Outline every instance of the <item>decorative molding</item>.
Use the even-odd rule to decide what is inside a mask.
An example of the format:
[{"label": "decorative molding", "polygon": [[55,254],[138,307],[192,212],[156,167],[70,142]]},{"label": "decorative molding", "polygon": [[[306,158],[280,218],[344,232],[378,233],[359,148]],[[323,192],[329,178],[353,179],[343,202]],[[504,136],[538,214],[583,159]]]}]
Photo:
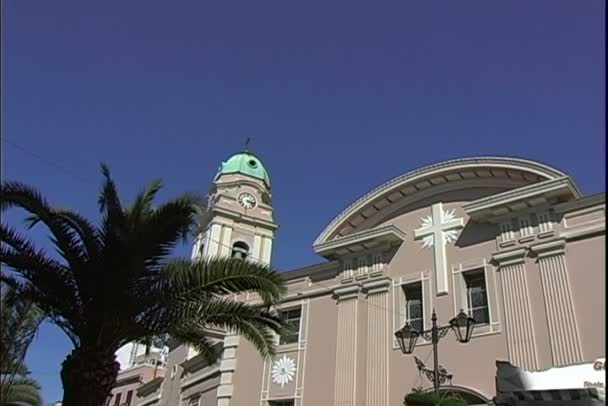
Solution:
[{"label": "decorative molding", "polygon": [[353,285],[336,289],[332,292],[338,302],[354,298],[358,298],[358,295],[361,288],[359,284]]},{"label": "decorative molding", "polygon": [[544,257],[556,255],[560,255],[565,253],[566,239],[559,239],[557,240],[550,241],[543,243],[537,244],[530,247],[530,251],[536,255],[539,259]]},{"label": "decorative molding", "polygon": [[406,233],[393,224],[374,228],[329,241],[322,244],[314,245],[313,247],[316,253],[320,255],[327,256],[338,254],[356,253],[365,250],[372,244],[381,245],[385,243],[400,243],[405,239]]},{"label": "decorative molding", "polygon": [[182,379],[180,386],[180,390],[181,390],[207,378],[211,376],[220,372],[220,366],[216,366],[214,367],[205,369],[200,372],[195,373],[191,375],[191,377],[186,379]]},{"label": "decorative molding", "polygon": [[301,268],[280,273],[280,275],[290,284],[294,279],[307,277],[317,279],[333,279],[340,271],[340,261],[335,260]]},{"label": "decorative molding", "polygon": [[367,282],[363,284],[361,290],[368,296],[376,294],[388,292],[392,283],[391,277],[386,277],[382,279],[376,279],[372,281]]},{"label": "decorative molding", "polygon": [[213,215],[221,215],[226,217],[240,222],[244,224],[248,224],[265,228],[275,231],[279,228],[279,224],[269,221],[263,220],[259,218],[244,214],[237,211],[230,210],[225,208],[216,207],[213,208]]},{"label": "decorative molding", "polygon": [[525,262],[525,257],[527,252],[527,248],[518,248],[513,250],[504,252],[494,253],[492,256],[492,261],[496,263],[496,264],[501,267]]},{"label": "decorative molding", "polygon": [[583,197],[579,199],[572,201],[561,203],[557,205],[553,206],[553,210],[557,213],[565,213],[574,211],[579,209],[583,209],[589,207],[600,205],[605,207],[606,197],[606,192],[596,194],[592,195]]},{"label": "decorative molding", "polygon": [[273,364],[271,374],[273,383],[280,384],[282,388],[287,384],[293,381],[296,371],[296,363],[291,357],[287,357],[287,355],[283,355],[283,357],[277,360]]},{"label": "decorative molding", "polygon": [[582,194],[571,178],[567,176],[544,181],[490,196],[465,204],[463,208],[467,214],[475,221],[481,221],[496,222],[502,220],[505,215],[548,203],[551,198],[559,197],[571,200],[580,199]]},{"label": "decorative molding", "polygon": [[508,179],[510,173],[519,172],[530,178],[528,182],[532,183],[540,179],[554,179],[567,176],[566,174],[556,169],[540,163],[523,159],[503,157],[476,157],[451,160],[430,165],[407,173],[391,180],[374,189],[357,200],[340,213],[321,233],[314,242],[314,246],[325,243],[349,218],[369,205],[383,202],[382,198],[387,199],[391,203],[393,194],[398,200],[405,195],[399,191],[410,188],[414,194],[419,190],[421,182],[426,179],[442,178],[448,181],[457,181],[469,178],[477,178],[481,177],[475,171],[486,172],[489,177],[496,177],[503,176]]},{"label": "decorative molding", "polygon": [[568,241],[582,238],[589,237],[600,234],[605,233],[606,229],[605,221],[601,223],[599,223],[584,227],[573,229],[569,231],[560,232],[560,236]]}]

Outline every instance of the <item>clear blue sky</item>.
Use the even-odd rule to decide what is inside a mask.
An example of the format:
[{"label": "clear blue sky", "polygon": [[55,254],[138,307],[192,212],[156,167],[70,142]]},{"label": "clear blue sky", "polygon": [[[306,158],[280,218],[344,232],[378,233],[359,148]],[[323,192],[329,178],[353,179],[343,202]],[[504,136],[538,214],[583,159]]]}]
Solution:
[{"label": "clear blue sky", "polygon": [[[310,246],[322,228],[350,202],[388,179],[425,164],[456,157],[494,154],[519,156],[544,161],[572,174],[587,194],[605,191],[605,105],[604,4],[603,0],[417,1],[291,1],[9,0],[3,2],[3,123],[2,176],[38,186],[53,203],[77,209],[93,217],[100,182],[99,161],[108,162],[125,196],[130,198],[146,182],[161,176],[167,185],[164,197],[184,191],[206,191],[221,160],[241,149],[246,136],[254,137],[251,146],[271,171],[274,203],[280,227],[273,263],[284,270],[320,261]],[[58,370],[71,345],[56,328],[44,325],[27,359],[42,387],[46,402],[62,398]]]}]

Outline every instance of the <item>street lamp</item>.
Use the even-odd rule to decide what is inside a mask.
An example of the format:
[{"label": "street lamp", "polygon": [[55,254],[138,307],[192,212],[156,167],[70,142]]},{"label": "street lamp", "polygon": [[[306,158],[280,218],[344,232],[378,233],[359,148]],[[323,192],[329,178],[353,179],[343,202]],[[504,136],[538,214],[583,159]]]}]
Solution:
[{"label": "street lamp", "polygon": [[462,309],[459,314],[450,320],[449,325],[440,327],[437,326],[437,316],[433,308],[432,317],[432,329],[420,332],[412,328],[407,322],[400,330],[394,333],[401,350],[405,354],[411,354],[414,350],[417,341],[420,336],[432,342],[434,359],[433,382],[435,397],[439,398],[439,374],[438,351],[438,341],[445,336],[450,329],[453,330],[459,342],[463,343],[467,343],[471,338],[475,324],[475,320],[467,315]]}]

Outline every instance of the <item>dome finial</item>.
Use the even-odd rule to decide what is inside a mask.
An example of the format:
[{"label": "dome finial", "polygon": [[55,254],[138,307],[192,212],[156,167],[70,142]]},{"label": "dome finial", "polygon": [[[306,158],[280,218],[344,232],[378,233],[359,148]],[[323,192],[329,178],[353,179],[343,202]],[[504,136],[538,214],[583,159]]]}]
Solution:
[{"label": "dome finial", "polygon": [[245,152],[249,152],[249,144],[251,140],[251,137],[247,137],[245,143]]}]

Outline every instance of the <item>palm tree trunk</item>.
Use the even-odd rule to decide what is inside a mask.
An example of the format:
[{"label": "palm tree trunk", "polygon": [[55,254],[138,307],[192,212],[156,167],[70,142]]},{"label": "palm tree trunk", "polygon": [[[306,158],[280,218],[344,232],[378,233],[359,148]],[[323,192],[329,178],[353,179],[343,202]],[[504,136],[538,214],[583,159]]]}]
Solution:
[{"label": "palm tree trunk", "polygon": [[119,369],[119,364],[116,360],[114,351],[103,348],[89,347],[85,346],[74,349],[66,358],[62,365],[61,376],[64,391],[63,406],[105,406],[115,385]]}]

